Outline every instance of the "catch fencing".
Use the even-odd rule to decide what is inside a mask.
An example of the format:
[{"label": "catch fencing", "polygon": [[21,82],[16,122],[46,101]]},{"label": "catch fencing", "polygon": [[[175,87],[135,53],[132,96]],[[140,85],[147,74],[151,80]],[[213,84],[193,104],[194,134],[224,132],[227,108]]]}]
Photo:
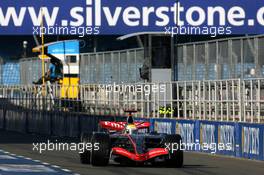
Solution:
[{"label": "catch fencing", "polygon": [[[143,67],[144,61],[144,48],[140,48],[136,49],[131,49],[115,51],[104,52],[88,53],[81,53],[80,56],[80,84],[95,83],[103,83],[101,84],[117,82],[118,83],[133,83],[141,81],[140,76],[139,68]],[[29,85],[38,80],[42,75],[42,61],[38,58],[24,58],[19,60],[20,72],[21,85]],[[45,73],[48,69],[48,60],[45,60]]]},{"label": "catch fencing", "polygon": [[80,60],[80,76],[81,84],[94,83],[103,83],[101,84],[110,83],[133,83],[141,81],[140,77],[139,68],[143,67],[144,59],[144,51],[143,47],[138,49],[132,49],[117,51],[102,52],[90,53],[82,53]]},{"label": "catch fencing", "polygon": [[[18,63],[20,66],[20,80],[21,78],[20,84],[23,85],[31,85],[36,81],[42,77],[42,60],[38,58],[32,57],[34,58],[24,58],[20,59],[19,63]],[[45,60],[45,69],[47,72],[48,68],[48,62],[49,61]]]},{"label": "catch fencing", "polygon": [[[54,111],[69,111],[94,115],[119,116],[125,116],[124,110],[129,109],[138,110],[137,117],[146,118],[168,118],[219,121],[225,121],[257,123],[264,123],[264,79],[252,79],[248,80],[234,79],[230,80],[202,81],[188,81],[157,83],[118,84],[93,84],[81,85],[77,87],[46,84],[46,86],[0,86],[0,97],[7,100],[8,103],[28,109]],[[78,98],[73,99],[65,98],[61,98],[66,94],[78,94]]]},{"label": "catch fencing", "polygon": [[259,35],[257,36],[251,36],[228,38],[214,40],[208,41],[197,42],[193,42],[182,44],[177,45],[177,63],[176,68],[177,76],[177,80],[183,81],[198,80],[208,80],[231,79],[235,79],[239,78],[243,79],[258,78],[264,78],[264,35]]}]

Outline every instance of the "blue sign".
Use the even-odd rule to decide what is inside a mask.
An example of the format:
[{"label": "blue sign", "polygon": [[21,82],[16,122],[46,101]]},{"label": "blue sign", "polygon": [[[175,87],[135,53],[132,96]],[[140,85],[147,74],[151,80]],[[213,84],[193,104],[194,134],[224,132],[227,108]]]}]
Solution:
[{"label": "blue sign", "polygon": [[87,35],[116,34],[120,35],[138,32],[161,32],[165,34],[176,35],[180,34],[183,35],[189,34],[196,35],[220,35],[224,34],[228,35],[233,34],[259,34],[264,33],[264,1],[254,0],[220,0],[216,1],[208,0],[136,0],[132,1],[128,0],[55,0],[11,0],[1,0],[0,9],[0,34],[11,34],[15,35],[30,34],[41,35],[39,34],[56,35],[78,35],[82,36]]},{"label": "blue sign", "polygon": [[217,150],[222,154],[231,155],[235,156],[236,146],[237,146],[235,140],[236,142],[235,135],[235,125],[231,124],[232,123],[226,124],[223,123],[218,125],[218,142],[219,146],[220,144],[224,145],[224,149],[222,150]]},{"label": "blue sign", "polygon": [[151,119],[151,122],[153,126],[154,131],[156,131],[158,133],[175,134],[176,132],[175,130],[176,122],[175,120],[167,119]]},{"label": "blue sign", "polygon": [[51,54],[79,54],[79,41],[75,40],[77,41],[67,41],[59,42],[52,44],[48,46],[48,53]]}]

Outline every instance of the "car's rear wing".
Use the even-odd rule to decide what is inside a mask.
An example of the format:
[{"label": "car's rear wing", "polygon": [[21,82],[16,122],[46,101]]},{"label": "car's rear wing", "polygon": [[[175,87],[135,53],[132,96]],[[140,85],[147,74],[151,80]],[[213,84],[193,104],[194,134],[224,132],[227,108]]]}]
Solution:
[{"label": "car's rear wing", "polygon": [[[101,126],[99,127],[109,130],[116,131],[120,131],[124,130],[127,123],[128,122],[120,122],[104,121],[100,121],[99,125]],[[134,122],[135,126],[136,124],[137,129],[143,129],[148,128],[150,127],[150,123],[148,122]]]}]

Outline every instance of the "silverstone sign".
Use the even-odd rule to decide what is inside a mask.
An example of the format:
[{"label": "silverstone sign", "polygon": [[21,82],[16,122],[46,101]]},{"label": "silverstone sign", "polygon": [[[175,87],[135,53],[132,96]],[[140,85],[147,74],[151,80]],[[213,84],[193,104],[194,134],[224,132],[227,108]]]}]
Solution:
[{"label": "silverstone sign", "polygon": [[254,0],[245,0],[241,1],[235,0],[220,0],[216,1],[208,0],[136,0],[132,1],[128,0],[56,0],[1,0],[0,9],[0,34],[34,34],[73,35],[78,35],[125,34],[148,31],[157,32],[163,32],[167,34],[207,34],[213,35],[230,34],[259,34],[264,33],[264,1]]}]

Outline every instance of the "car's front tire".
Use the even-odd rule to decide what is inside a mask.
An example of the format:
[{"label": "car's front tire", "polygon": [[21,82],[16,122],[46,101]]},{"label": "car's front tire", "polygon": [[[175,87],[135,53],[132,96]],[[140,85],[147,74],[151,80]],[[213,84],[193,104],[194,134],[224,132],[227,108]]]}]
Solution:
[{"label": "car's front tire", "polygon": [[[164,144],[169,145],[170,145],[169,148],[170,148],[169,153],[170,154],[168,159],[166,161],[166,165],[170,167],[174,167],[179,168],[183,167],[183,150],[180,149],[180,144],[182,139],[180,135],[176,134],[174,135],[169,135],[165,136],[164,143]],[[177,144],[178,145],[176,150],[172,150],[172,146],[173,144]]]},{"label": "car's front tire", "polygon": [[91,140],[92,145],[95,146],[96,144],[96,147],[93,147],[91,154],[91,164],[94,166],[107,166],[109,162],[110,152],[110,139],[109,134],[103,133],[94,133]]},{"label": "car's front tire", "polygon": [[83,153],[80,153],[80,160],[82,164],[90,164],[90,160],[91,150],[87,150],[85,145],[91,142],[91,138],[92,134],[88,134],[84,133],[81,136],[81,143],[85,144],[84,145],[84,149]]}]

